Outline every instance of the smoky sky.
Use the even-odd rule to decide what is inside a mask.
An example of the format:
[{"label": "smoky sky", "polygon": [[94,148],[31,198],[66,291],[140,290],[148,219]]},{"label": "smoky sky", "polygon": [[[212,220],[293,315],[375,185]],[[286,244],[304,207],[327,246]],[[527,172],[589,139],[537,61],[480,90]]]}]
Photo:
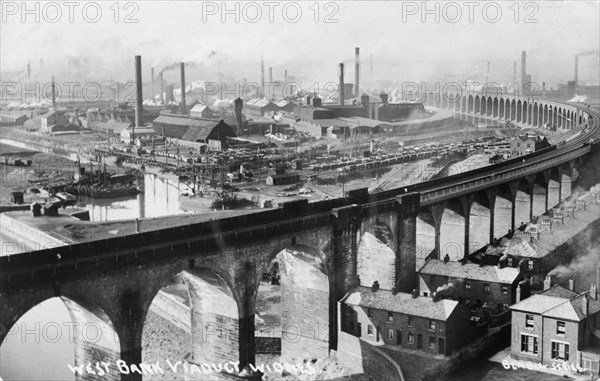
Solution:
[{"label": "smoky sky", "polygon": [[[502,82],[512,79],[514,61],[519,61],[522,49],[527,51],[527,68],[534,81],[545,82],[552,86],[573,79],[575,54],[593,52],[579,57],[579,81],[596,85],[600,78],[596,50],[600,44],[599,1],[548,1],[519,3],[516,7],[513,2],[444,2],[428,1],[425,10],[423,1],[343,1],[314,3],[310,2],[282,2],[272,11],[272,23],[264,2],[255,2],[262,13],[257,17],[256,7],[246,2],[226,2],[232,13],[223,18],[222,2],[210,3],[217,7],[215,14],[208,14],[205,2],[185,1],[135,1],[135,8],[126,8],[122,2],[118,15],[101,1],[102,15],[96,23],[88,22],[82,16],[83,3],[75,10],[72,23],[64,6],[62,17],[55,22],[48,22],[53,15],[50,10],[36,22],[31,17],[23,22],[18,12],[14,15],[3,12],[0,37],[0,53],[3,71],[23,71],[31,60],[33,78],[45,79],[53,74],[65,81],[70,74],[71,79],[128,80],[133,78],[133,55],[142,54],[144,76],[148,78],[150,66],[157,71],[183,61],[196,64],[189,72],[190,80],[214,78],[219,71],[232,78],[246,78],[251,81],[260,81],[260,56],[264,56],[266,69],[272,65],[275,78],[282,79],[284,69],[291,75],[311,81],[335,82],[340,61],[347,63],[346,77],[354,81],[354,47],[361,47],[361,77],[365,86],[372,80],[384,77],[398,81],[462,80],[485,78],[490,60],[489,80]],[[79,65],[68,73],[68,56]],[[39,58],[44,57],[45,66],[39,67]],[[127,16],[137,22],[125,22]],[[371,77],[371,55],[373,59],[373,73]]]}]

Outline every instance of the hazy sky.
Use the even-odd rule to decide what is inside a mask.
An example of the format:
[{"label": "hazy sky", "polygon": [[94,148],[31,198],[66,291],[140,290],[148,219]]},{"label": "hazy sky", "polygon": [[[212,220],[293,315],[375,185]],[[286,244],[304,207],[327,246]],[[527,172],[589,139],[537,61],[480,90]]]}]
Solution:
[{"label": "hazy sky", "polygon": [[[597,49],[600,45],[600,1],[549,1],[519,2],[516,7],[512,1],[482,2],[427,2],[427,8],[434,12],[424,15],[422,2],[374,1],[297,2],[226,2],[228,9],[239,7],[239,23],[232,13],[222,20],[223,2],[175,1],[98,2],[91,4],[76,2],[72,24],[69,19],[69,6],[56,1],[63,15],[58,16],[56,7],[38,3],[40,20],[36,23],[35,14],[23,14],[21,2],[2,1],[2,20],[0,36],[1,70],[6,71],[24,70],[30,59],[34,76],[42,79],[53,74],[60,78],[67,75],[67,56],[74,57],[73,74],[101,79],[125,80],[133,78],[133,55],[142,54],[145,80],[152,65],[158,70],[170,63],[184,60],[204,63],[190,72],[191,79],[211,79],[219,70],[229,76],[259,80],[260,56],[264,55],[266,66],[273,65],[276,78],[282,78],[284,68],[291,74],[320,81],[336,81],[338,62],[348,62],[347,75],[353,81],[354,46],[361,47],[362,73],[367,83],[369,75],[369,56],[373,52],[375,76],[392,76],[399,81],[422,80],[451,76],[474,77],[485,75],[486,61],[491,61],[490,79],[512,78],[513,60],[519,60],[522,49],[528,52],[528,71],[535,81],[545,81],[551,84],[572,80],[574,55],[579,52]],[[593,55],[580,58],[580,82],[598,82],[598,57]],[[270,23],[268,12],[271,3],[276,4],[273,14],[274,22]],[[44,70],[40,77],[39,58],[44,58]],[[253,23],[257,6],[263,13]],[[29,2],[26,7],[35,11],[35,2]],[[93,24],[98,8],[103,12]],[[124,22],[128,14],[132,14],[131,23]],[[82,17],[85,5],[88,21]],[[296,18],[298,7],[303,13]],[[324,22],[329,14],[331,23]]]}]

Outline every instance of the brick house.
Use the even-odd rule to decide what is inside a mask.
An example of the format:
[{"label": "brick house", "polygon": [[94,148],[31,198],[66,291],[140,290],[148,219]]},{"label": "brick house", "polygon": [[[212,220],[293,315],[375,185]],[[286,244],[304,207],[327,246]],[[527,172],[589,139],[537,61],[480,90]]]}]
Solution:
[{"label": "brick house", "polygon": [[512,327],[511,356],[517,359],[550,365],[556,364],[567,365],[572,369],[578,367],[598,373],[600,357],[600,306],[596,284],[588,290],[580,294],[557,285],[530,297],[512,306]]},{"label": "brick house", "polygon": [[525,155],[539,150],[551,146],[547,138],[539,135],[530,135],[527,134],[523,135],[517,135],[510,140],[511,150],[511,156],[514,157]]},{"label": "brick house", "polygon": [[527,282],[522,282],[524,279],[519,268],[505,266],[504,262],[499,262],[498,265],[483,265],[467,262],[458,262],[445,260],[429,259],[418,272],[419,278],[419,290],[421,295],[427,296],[436,291],[440,297],[453,299],[468,305],[484,306],[493,313],[500,313],[508,310],[508,307],[517,301],[517,288],[521,282],[521,297],[527,296],[529,291]]},{"label": "brick house", "polygon": [[373,292],[371,288],[359,286],[345,296],[340,303],[340,315],[342,331],[358,337],[372,344],[378,345],[387,344],[437,355],[449,355],[458,350],[476,338],[480,333],[474,323],[470,322],[470,313],[466,307],[453,300],[434,299],[430,297],[420,297],[416,291],[412,294],[406,293],[398,293],[394,295],[391,291],[381,289]]}]

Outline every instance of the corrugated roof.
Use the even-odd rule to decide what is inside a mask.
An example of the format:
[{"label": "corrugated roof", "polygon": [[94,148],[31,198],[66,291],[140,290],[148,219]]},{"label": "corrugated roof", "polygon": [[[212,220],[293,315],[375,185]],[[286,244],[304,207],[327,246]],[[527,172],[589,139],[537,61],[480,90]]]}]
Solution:
[{"label": "corrugated roof", "polygon": [[463,264],[460,262],[450,261],[445,264],[443,260],[429,259],[419,272],[422,274],[439,275],[456,278],[485,281],[508,284],[512,284],[517,278],[520,272],[519,268],[507,267],[500,269],[496,266],[480,266],[479,264],[469,263]]},{"label": "corrugated roof", "polygon": [[447,320],[457,307],[458,301],[444,299],[436,301],[429,297],[421,297],[413,298],[411,294],[405,293],[398,293],[394,296],[391,291],[383,290],[372,292],[370,288],[364,287],[357,287],[344,298],[343,302],[349,305],[371,308],[401,313],[443,321]]}]

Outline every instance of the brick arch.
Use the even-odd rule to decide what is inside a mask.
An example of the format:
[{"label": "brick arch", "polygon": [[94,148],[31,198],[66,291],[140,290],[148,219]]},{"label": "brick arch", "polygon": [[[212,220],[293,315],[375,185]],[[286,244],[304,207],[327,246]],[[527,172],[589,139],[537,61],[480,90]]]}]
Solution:
[{"label": "brick arch", "polygon": [[504,104],[508,101],[503,98],[501,98],[499,99],[498,112],[498,117],[502,119],[507,119],[506,116],[506,104]]},{"label": "brick arch", "polygon": [[488,116],[492,116],[493,114],[493,101],[491,97],[489,97],[487,98],[486,111],[486,115]]},{"label": "brick arch", "polygon": [[396,239],[393,225],[379,219],[375,219],[375,221],[367,222],[361,230],[360,240],[357,252],[357,273],[363,286],[371,286],[374,281],[378,281],[382,289],[392,289],[395,284],[396,248]]},{"label": "brick arch", "polygon": [[499,108],[499,99],[496,97],[494,97],[493,102],[493,112],[492,116],[495,117],[500,117],[501,114]]},{"label": "brick arch", "polygon": [[479,96],[480,95],[476,95],[474,99],[474,103],[473,112],[476,114],[480,112],[481,108],[481,100]]},{"label": "brick arch", "polygon": [[518,100],[516,104],[516,116],[515,118],[516,122],[522,122],[523,118],[522,117],[523,105],[521,101],[522,100]]},{"label": "brick arch", "polygon": [[517,104],[514,98],[510,102],[510,120],[512,121],[516,121],[517,105]]},{"label": "brick arch", "polygon": [[[46,302],[56,299],[61,301],[68,312],[70,320],[71,328],[59,321],[51,322],[58,325],[57,332],[57,340],[72,339],[73,353],[73,359],[69,363],[75,367],[84,366],[90,361],[105,361],[113,363],[120,358],[122,337],[115,328],[114,318],[110,316],[109,310],[90,299],[88,295],[78,294],[65,295],[62,291],[59,295],[55,295],[51,291],[43,295],[37,294],[32,298],[24,298],[23,302],[3,310],[2,314],[1,344],[6,345],[4,340],[10,329],[28,314]],[[54,340],[54,338],[29,335],[28,340]],[[92,325],[94,330],[88,330]]]},{"label": "brick arch", "polygon": [[470,95],[468,96],[467,107],[467,111],[465,112],[469,113],[473,112],[474,108],[474,99],[472,95]]}]

